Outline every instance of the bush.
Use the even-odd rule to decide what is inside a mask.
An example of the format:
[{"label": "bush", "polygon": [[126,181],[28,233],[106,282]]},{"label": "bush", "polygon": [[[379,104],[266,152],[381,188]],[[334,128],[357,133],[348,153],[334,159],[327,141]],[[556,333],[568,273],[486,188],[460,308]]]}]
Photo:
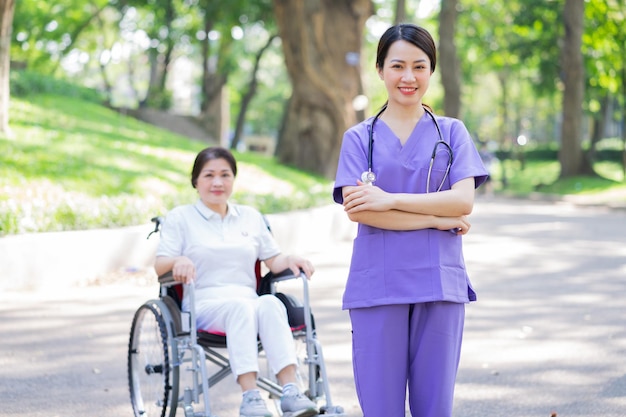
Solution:
[{"label": "bush", "polygon": [[17,97],[25,97],[34,95],[51,94],[61,96],[71,97],[99,104],[104,102],[104,98],[102,94],[96,90],[76,85],[64,80],[26,70],[20,70],[18,71],[11,71],[10,76],[10,87],[11,95]]}]

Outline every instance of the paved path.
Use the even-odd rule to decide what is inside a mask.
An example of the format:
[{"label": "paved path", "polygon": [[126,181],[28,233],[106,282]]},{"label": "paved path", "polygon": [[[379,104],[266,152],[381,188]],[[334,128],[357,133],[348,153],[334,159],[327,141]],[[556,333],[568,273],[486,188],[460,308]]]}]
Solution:
[{"label": "paved path", "polygon": [[[480,300],[467,307],[466,333],[457,387],[455,417],[505,416],[510,417],[548,416],[555,411],[559,417],[626,416],[626,212],[596,208],[579,208],[566,204],[529,202],[517,200],[478,200],[472,219],[473,228],[465,240],[466,261]],[[126,345],[132,316],[137,307],[156,293],[156,288],[133,276],[126,281],[100,286],[64,288],[43,292],[6,291],[0,294],[0,416],[40,417],[131,416],[126,377]],[[329,371],[334,401],[345,408],[349,417],[360,417],[351,374],[349,325],[347,314],[339,309],[351,247],[350,242],[338,242],[322,251],[310,253],[318,268],[311,286],[312,304]],[[214,410],[219,417],[235,417],[240,398],[233,380],[228,379],[215,386],[213,398],[219,398]]]},{"label": "paved path", "polygon": [[610,417],[626,416],[626,212],[587,208],[582,209],[562,204],[545,204],[516,201],[479,202],[475,213],[473,232],[466,238],[466,259],[479,295],[479,302],[467,308],[466,334],[456,398],[456,417],[514,416],[550,416],[552,411],[567,417],[599,416]]}]

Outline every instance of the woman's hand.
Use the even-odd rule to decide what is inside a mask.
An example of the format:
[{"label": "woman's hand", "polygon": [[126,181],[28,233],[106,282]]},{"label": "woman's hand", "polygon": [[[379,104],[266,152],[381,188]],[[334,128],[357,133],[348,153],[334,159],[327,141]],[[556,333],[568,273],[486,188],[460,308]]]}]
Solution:
[{"label": "woman's hand", "polygon": [[196,272],[195,267],[192,261],[188,258],[184,256],[181,256],[176,258],[173,265],[172,270],[173,277],[175,281],[180,282],[184,284],[190,284],[195,280],[196,276]]},{"label": "woman's hand", "polygon": [[386,211],[393,208],[393,200],[391,194],[384,191],[378,187],[371,184],[366,184],[359,180],[357,180],[357,186],[353,187],[345,187],[344,199],[343,203],[344,209],[348,214],[363,211]]},{"label": "woman's hand", "polygon": [[293,272],[295,276],[299,275],[301,270],[303,271],[307,278],[311,277],[315,271],[314,267],[310,261],[298,256],[290,255],[287,256],[289,269]]},{"label": "woman's hand", "polygon": [[280,254],[264,261],[267,267],[274,273],[279,273],[289,268],[295,276],[299,276],[302,270],[307,278],[311,278],[315,270],[312,263],[308,260],[299,256]]}]

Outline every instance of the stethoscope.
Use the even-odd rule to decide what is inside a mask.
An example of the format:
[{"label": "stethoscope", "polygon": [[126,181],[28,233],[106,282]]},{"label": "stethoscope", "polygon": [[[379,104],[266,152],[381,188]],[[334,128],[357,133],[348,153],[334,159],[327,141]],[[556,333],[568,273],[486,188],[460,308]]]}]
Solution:
[{"label": "stethoscope", "polygon": [[[437,152],[439,146],[443,146],[448,155],[448,160],[446,170],[442,179],[436,192],[440,191],[443,186],[451,168],[453,160],[453,153],[449,144],[443,140],[443,136],[438,123],[432,112],[424,107],[425,112],[431,117],[435,124],[438,133],[439,139],[434,145],[428,169],[426,189],[426,193],[430,193],[430,185],[432,170]],[[385,104],[375,116],[371,124],[368,128],[369,132],[368,157],[368,170],[363,172],[361,176],[361,181],[366,184],[373,184],[377,179],[376,175],[373,171],[373,146],[374,140],[373,136],[375,123],[388,106]]]}]

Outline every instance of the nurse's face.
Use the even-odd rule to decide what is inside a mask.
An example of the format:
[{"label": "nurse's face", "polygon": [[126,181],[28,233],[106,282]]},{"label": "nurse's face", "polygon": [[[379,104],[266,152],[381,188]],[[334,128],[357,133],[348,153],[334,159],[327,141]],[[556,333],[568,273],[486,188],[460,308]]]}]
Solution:
[{"label": "nurse's face", "polygon": [[232,193],[235,176],[229,164],[225,159],[220,158],[218,159],[212,159],[206,162],[201,171],[197,179],[196,188],[203,203],[212,210],[224,216],[227,210],[227,201]]},{"label": "nurse's face", "polygon": [[402,105],[421,105],[423,96],[426,92],[428,88],[431,75],[431,65],[430,60],[425,52],[411,43],[403,40],[397,40],[390,46],[382,68],[378,68],[379,77],[384,81],[388,94],[389,104],[396,103]]}]

